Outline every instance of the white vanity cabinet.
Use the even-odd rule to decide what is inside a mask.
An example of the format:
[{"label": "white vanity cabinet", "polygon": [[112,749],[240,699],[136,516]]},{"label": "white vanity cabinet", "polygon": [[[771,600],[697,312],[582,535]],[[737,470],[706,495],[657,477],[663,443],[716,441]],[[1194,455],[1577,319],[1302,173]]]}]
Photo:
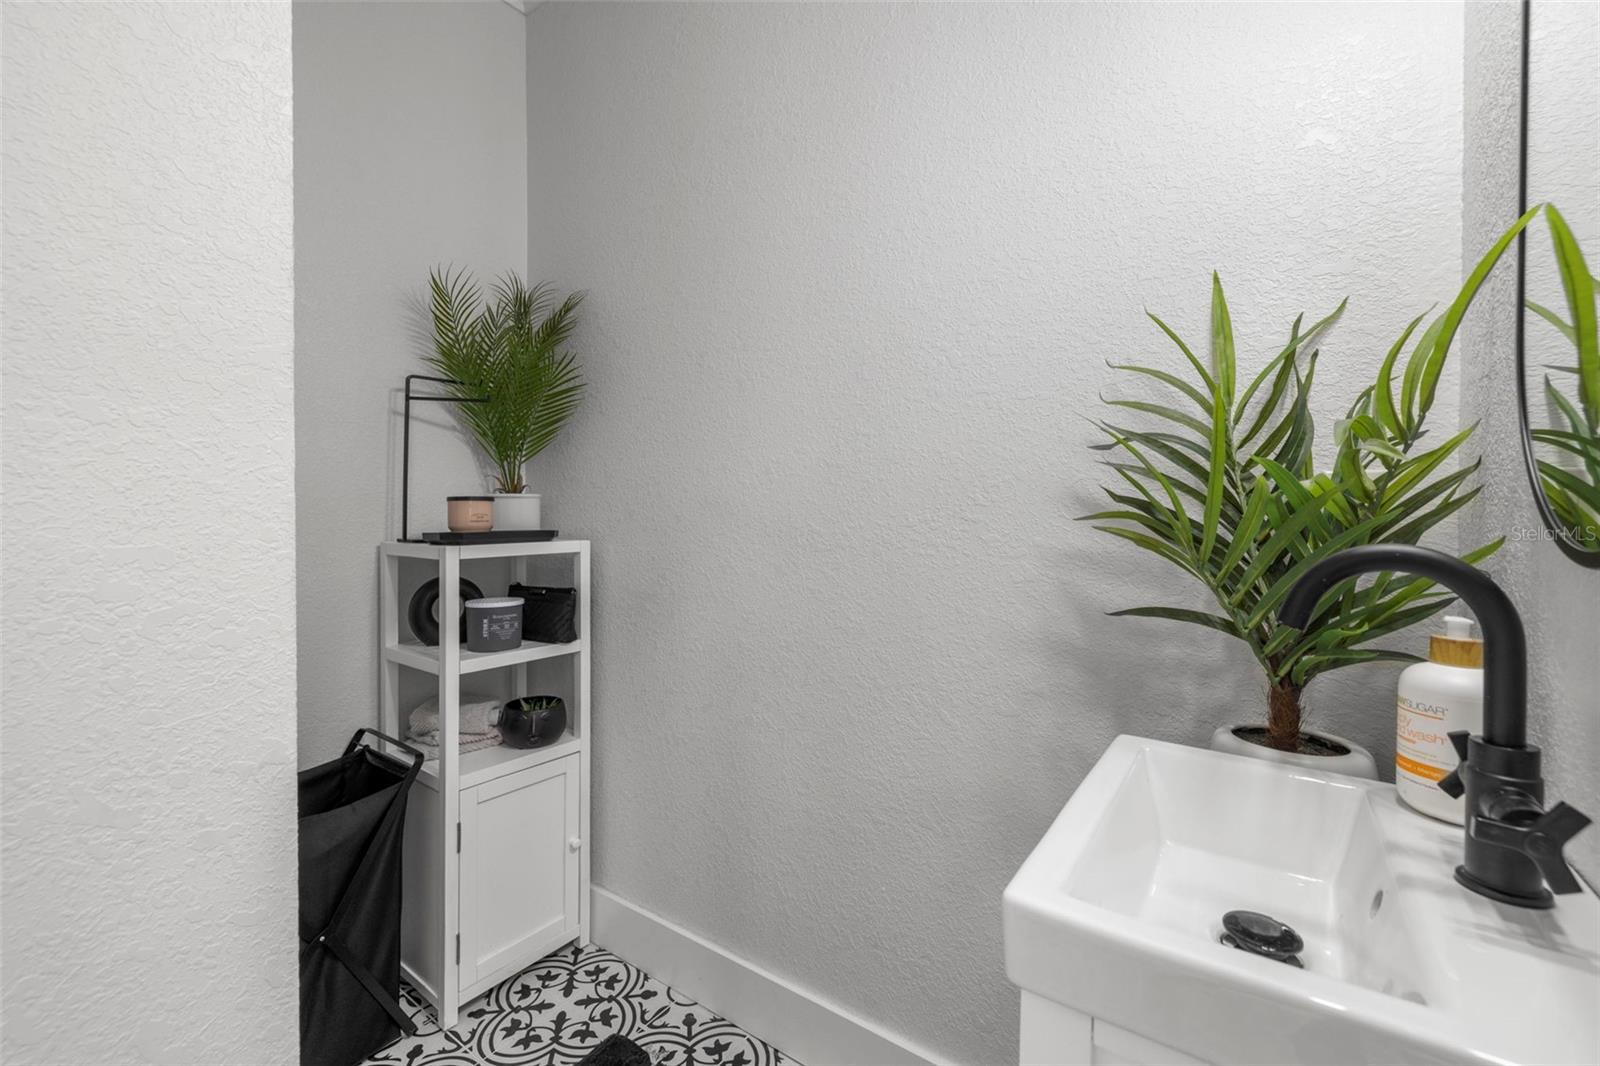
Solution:
[{"label": "white vanity cabinet", "polygon": [[1208,1066],[1205,1062],[1143,1036],[1043,998],[1024,990],[1021,994],[1019,1063],[1023,1066]]},{"label": "white vanity cabinet", "polygon": [[460,865],[461,935],[460,983],[465,992],[496,983],[579,935],[580,830],[579,811],[580,779],[579,758],[573,755],[462,791],[460,810],[462,832]]}]

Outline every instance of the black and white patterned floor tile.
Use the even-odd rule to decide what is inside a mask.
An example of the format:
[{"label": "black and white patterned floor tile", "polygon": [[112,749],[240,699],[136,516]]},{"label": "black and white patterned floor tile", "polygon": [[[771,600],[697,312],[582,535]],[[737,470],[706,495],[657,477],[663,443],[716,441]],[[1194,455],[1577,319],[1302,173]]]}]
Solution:
[{"label": "black and white patterned floor tile", "polygon": [[364,1066],[572,1066],[608,1035],[621,1032],[645,1049],[658,1066],[800,1066],[781,1052],[681,995],[605,949],[569,945],[463,1006],[457,1027],[441,1031],[431,1009],[408,987],[403,986],[403,1002],[418,1027],[417,1036],[397,1040],[370,1058]]}]

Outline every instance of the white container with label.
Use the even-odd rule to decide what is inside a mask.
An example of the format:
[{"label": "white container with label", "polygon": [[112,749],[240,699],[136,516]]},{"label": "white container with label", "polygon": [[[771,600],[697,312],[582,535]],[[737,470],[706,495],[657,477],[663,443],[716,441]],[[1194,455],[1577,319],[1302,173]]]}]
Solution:
[{"label": "white container with label", "polygon": [[518,649],[521,644],[524,599],[519,597],[469,599],[465,602],[467,633],[467,650],[475,652],[491,652]]},{"label": "white container with label", "polygon": [[1464,799],[1450,797],[1437,786],[1439,781],[1457,768],[1460,760],[1447,734],[1462,729],[1474,735],[1482,733],[1483,677],[1483,641],[1471,636],[1473,622],[1465,617],[1446,616],[1446,633],[1431,636],[1429,661],[1412,665],[1402,672],[1398,684],[1395,782],[1400,799],[1417,812],[1459,825],[1464,823]]}]

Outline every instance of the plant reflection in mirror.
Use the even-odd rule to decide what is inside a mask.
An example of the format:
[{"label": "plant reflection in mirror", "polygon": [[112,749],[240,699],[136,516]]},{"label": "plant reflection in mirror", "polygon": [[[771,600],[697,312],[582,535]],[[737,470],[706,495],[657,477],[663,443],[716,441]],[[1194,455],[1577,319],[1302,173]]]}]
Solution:
[{"label": "plant reflection in mirror", "polygon": [[1551,509],[1570,537],[1584,550],[1600,551],[1600,328],[1597,324],[1597,282],[1570,227],[1554,205],[1544,205],[1569,318],[1528,299],[1527,307],[1560,332],[1576,350],[1574,365],[1545,367],[1557,373],[1544,375],[1543,388],[1552,410],[1559,415],[1553,428],[1531,428],[1531,438],[1544,454],[1536,456],[1540,482]]}]

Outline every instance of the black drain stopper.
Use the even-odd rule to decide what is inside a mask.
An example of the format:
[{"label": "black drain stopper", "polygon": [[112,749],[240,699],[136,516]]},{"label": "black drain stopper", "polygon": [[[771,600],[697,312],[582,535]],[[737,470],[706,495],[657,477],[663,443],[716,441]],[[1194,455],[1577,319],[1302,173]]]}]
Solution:
[{"label": "black drain stopper", "polygon": [[1246,910],[1233,910],[1224,914],[1222,921],[1224,932],[1220,939],[1221,943],[1252,954],[1304,968],[1297,954],[1305,947],[1302,938],[1292,927],[1265,914]]}]

